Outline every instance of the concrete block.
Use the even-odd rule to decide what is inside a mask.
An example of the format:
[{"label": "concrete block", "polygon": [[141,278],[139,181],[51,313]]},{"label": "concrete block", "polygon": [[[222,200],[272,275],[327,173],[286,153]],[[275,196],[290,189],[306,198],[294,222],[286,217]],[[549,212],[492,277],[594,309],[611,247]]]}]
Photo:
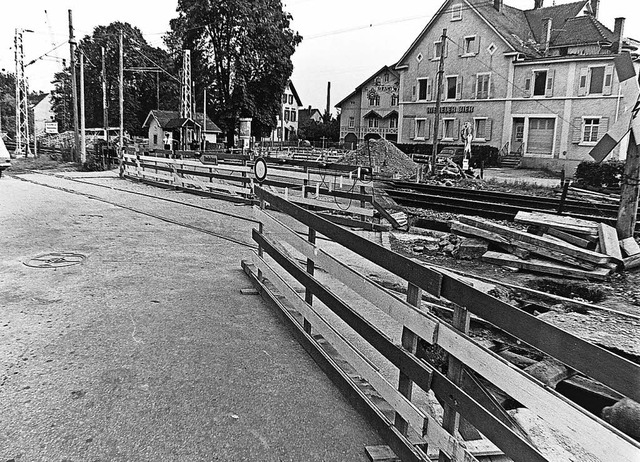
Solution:
[{"label": "concrete block", "polygon": [[467,260],[477,259],[481,258],[483,254],[487,252],[488,248],[488,242],[482,239],[472,238],[464,238],[460,243],[456,250],[453,252],[453,256],[458,259],[469,259]]}]

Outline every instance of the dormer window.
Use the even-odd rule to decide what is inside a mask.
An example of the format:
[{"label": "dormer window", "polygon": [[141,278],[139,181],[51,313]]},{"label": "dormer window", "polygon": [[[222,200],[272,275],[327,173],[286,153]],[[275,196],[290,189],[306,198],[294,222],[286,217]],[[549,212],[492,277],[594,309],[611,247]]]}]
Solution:
[{"label": "dormer window", "polygon": [[457,21],[462,19],[462,4],[457,4],[452,6],[451,11],[451,20],[453,21]]}]

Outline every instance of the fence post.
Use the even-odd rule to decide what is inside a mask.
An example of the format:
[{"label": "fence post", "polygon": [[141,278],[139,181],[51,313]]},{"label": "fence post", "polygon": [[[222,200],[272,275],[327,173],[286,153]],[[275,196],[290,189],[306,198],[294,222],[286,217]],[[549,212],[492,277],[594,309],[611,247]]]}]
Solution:
[{"label": "fence post", "polygon": [[[417,342],[418,338],[416,334],[406,327],[403,327],[401,343],[403,348],[415,355],[417,348]],[[422,289],[408,282],[407,291],[407,302],[412,305],[418,308],[420,307],[422,296]],[[401,371],[399,372],[398,391],[409,400],[411,400],[413,382]],[[394,424],[401,433],[406,436],[408,428],[408,423],[396,412]],[[419,431],[422,429],[416,429]]]},{"label": "fence post", "polygon": [[[314,275],[315,265],[314,261],[310,258],[307,258],[306,267],[307,274]],[[308,237],[308,242],[315,245],[316,241],[316,230],[309,226]],[[313,303],[313,295],[308,288],[305,288],[305,302],[312,306]],[[311,334],[311,325],[305,317],[303,327],[305,331],[309,334]]]}]

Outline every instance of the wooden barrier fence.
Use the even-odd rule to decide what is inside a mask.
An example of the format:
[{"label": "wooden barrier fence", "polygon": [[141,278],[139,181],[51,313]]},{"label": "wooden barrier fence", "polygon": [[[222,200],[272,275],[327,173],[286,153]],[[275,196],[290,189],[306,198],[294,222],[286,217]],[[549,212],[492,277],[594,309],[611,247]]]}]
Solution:
[{"label": "wooden barrier fence", "polygon": [[[631,399],[640,401],[640,367],[624,358],[572,335],[477,289],[455,274],[426,267],[357,235],[261,187],[256,187],[255,192],[262,205],[255,208],[260,227],[251,234],[259,247],[252,263],[243,262],[244,269],[261,289],[261,293],[279,306],[300,342],[385,439],[396,455],[404,461],[427,461],[428,445],[438,449],[440,460],[476,461],[482,455],[501,454],[515,461],[552,461],[555,457],[535,447],[517,423],[494,398],[483,383],[488,382],[542,420],[561,439],[580,449],[574,460],[633,462],[640,460],[640,444],[478,343],[468,336],[470,314],[476,315],[509,335]],[[320,234],[401,278],[407,283],[407,297],[404,301],[315,244]],[[315,273],[319,266],[336,287],[345,287],[402,325],[402,342],[398,345],[373,321],[340,297],[332,284],[320,281]],[[354,334],[363,339],[399,371],[399,381],[394,385],[350,339]],[[421,308],[423,291],[455,303],[453,320],[450,325]],[[434,393],[445,409],[442,421],[412,403],[412,391],[415,386]],[[387,417],[358,386],[355,375],[364,378],[395,411],[395,418]],[[421,346],[424,342],[442,348],[448,355],[448,371],[445,375],[429,362]],[[308,236],[303,238],[266,209],[266,204],[308,227]],[[319,334],[358,372],[348,375],[320,345]],[[467,441],[460,438],[458,430],[465,420],[489,440]],[[328,308],[349,326],[349,336],[321,313]],[[306,258],[306,265],[299,264],[292,250]],[[305,288],[301,295],[291,282],[292,278]]]},{"label": "wooden barrier fence", "polygon": [[[372,230],[386,228],[373,220],[376,213],[372,205],[373,197],[367,190],[372,182],[360,180],[364,173],[359,167],[335,164],[329,165],[312,161],[275,158],[265,158],[268,165],[268,175],[262,186],[284,193],[293,202],[317,211],[322,216],[340,224]],[[133,149],[126,149],[123,158],[124,177],[141,180],[226,199],[250,203],[255,201],[253,191],[256,181],[253,169],[253,160],[243,154],[216,153],[217,164],[206,164],[194,159],[175,159],[157,156],[138,155]],[[177,151],[157,151],[156,154],[179,155]]]}]

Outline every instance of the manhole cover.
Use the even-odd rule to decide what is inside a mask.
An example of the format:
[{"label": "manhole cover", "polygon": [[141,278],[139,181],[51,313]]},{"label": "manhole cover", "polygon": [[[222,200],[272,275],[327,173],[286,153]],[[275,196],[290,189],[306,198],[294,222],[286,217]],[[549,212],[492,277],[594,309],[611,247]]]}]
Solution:
[{"label": "manhole cover", "polygon": [[70,266],[82,263],[87,258],[83,254],[67,252],[53,252],[34,257],[23,263],[27,266],[37,268],[54,268]]}]

